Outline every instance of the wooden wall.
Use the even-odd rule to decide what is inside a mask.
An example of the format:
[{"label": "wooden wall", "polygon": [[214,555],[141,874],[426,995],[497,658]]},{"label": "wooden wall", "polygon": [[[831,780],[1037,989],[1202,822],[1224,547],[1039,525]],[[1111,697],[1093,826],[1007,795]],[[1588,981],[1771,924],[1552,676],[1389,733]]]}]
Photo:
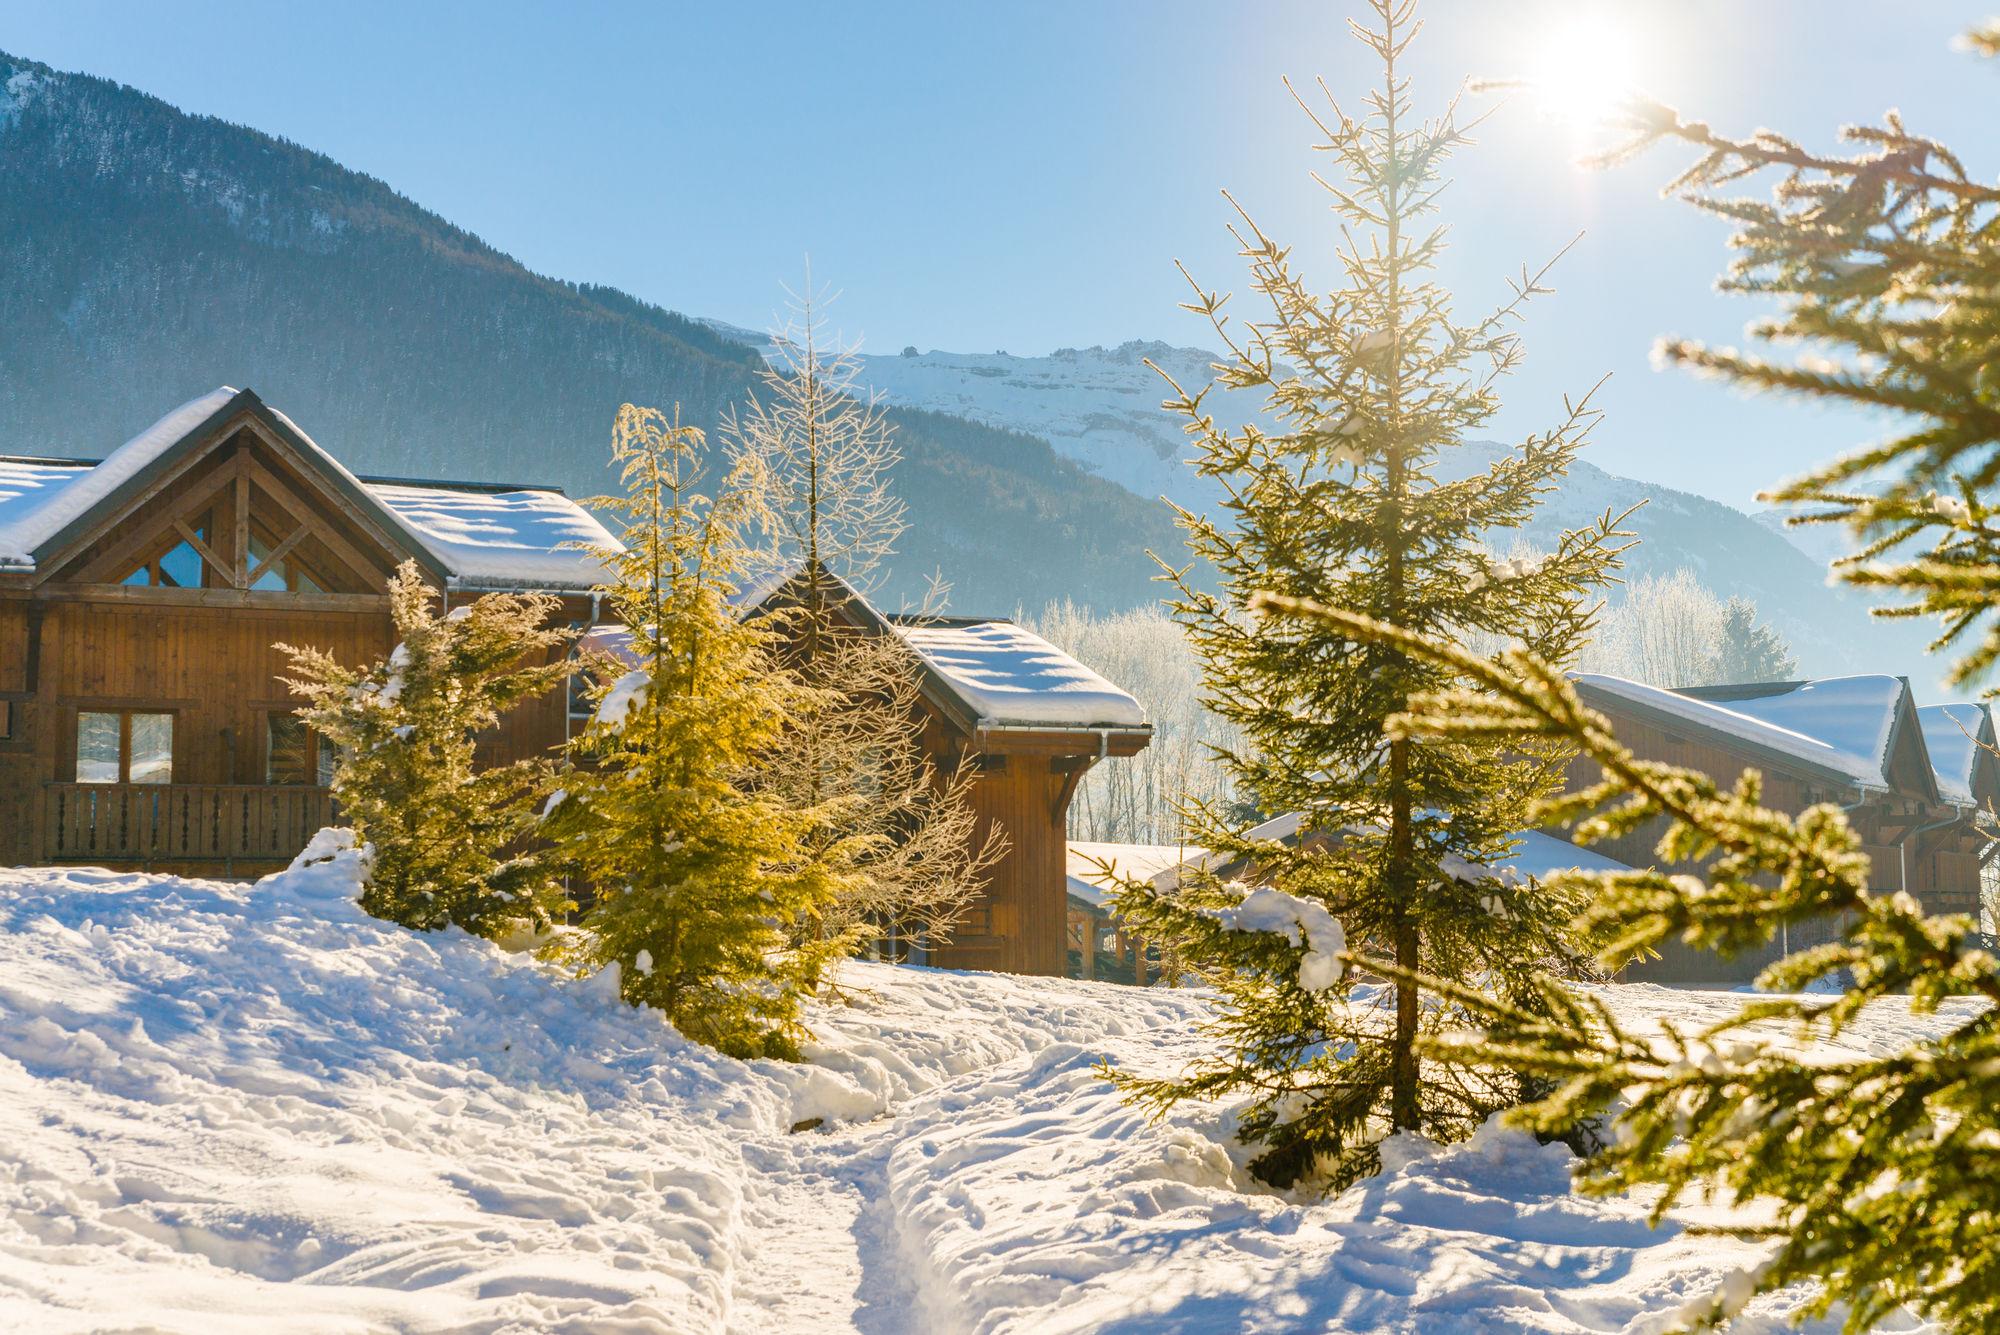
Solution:
[{"label": "wooden wall", "polygon": [[[1873,864],[1872,889],[1889,891],[1908,888],[1932,912],[1978,912],[1978,839],[1967,826],[1932,831],[1911,837],[1907,850],[1908,886],[1904,885],[1905,850],[1898,845],[1917,827],[1953,815],[1947,807],[1907,797],[1875,794],[1847,814]],[[1691,768],[1710,775],[1721,787],[1733,786],[1745,768],[1759,768],[1763,774],[1762,802],[1767,806],[1793,815],[1818,802],[1851,803],[1855,797],[1749,762],[1741,754],[1701,738],[1675,733],[1654,723],[1615,711],[1605,701],[1592,702],[1613,720],[1618,739],[1641,758]],[[1784,954],[1836,939],[1840,924],[1834,919],[1793,925],[1785,936],[1764,949],[1728,959],[1669,943],[1657,959],[1634,963],[1625,973],[1632,980],[1705,984],[1743,983]],[[1634,867],[1659,866],[1668,872],[1699,872],[1698,864],[1661,864],[1654,850],[1665,826],[1657,821],[1618,838],[1592,845],[1592,850]],[[1570,765],[1567,787],[1573,790],[1599,780],[1597,764],[1580,757]]]}]

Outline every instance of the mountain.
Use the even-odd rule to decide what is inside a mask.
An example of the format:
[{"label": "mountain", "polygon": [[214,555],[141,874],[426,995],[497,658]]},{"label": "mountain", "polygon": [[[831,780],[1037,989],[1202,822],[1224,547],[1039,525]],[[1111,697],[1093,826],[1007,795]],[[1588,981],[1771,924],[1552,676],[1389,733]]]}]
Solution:
[{"label": "mountain", "polygon": [[[256,388],[357,471],[408,476],[552,482],[583,496],[606,489],[609,428],[621,401],[680,406],[687,420],[706,428],[752,387],[758,355],[702,325],[611,289],[547,279],[378,182],[294,144],[211,118],[190,116],[131,88],[0,53],[0,453],[100,457],[171,406],[223,383]],[[1000,612],[1066,595],[1105,609],[1155,598],[1146,547],[1170,551],[1179,541],[1164,508],[1078,466],[1032,435],[912,406],[894,412],[905,457],[895,480],[914,520],[887,592],[892,602],[940,569],[959,609]]]},{"label": "mountain", "polygon": [[[1588,448],[1559,492],[1550,497],[1524,536],[1545,550],[1568,528],[1581,527],[1607,510],[1617,513],[1642,504],[1628,525],[1642,540],[1625,558],[1627,579],[1688,568],[1717,595],[1749,598],[1789,641],[1806,672],[1816,675],[1887,671],[1910,676],[1921,695],[1934,696],[1936,664],[1925,659],[1928,625],[1872,618],[1862,594],[1826,583],[1826,562],[1842,548],[1837,530],[1789,530],[1704,497],[1611,473],[1587,461]],[[1190,449],[1176,418],[1159,407],[1169,387],[1149,361],[1191,390],[1208,381],[1214,354],[1206,350],[1130,341],[1115,348],[1065,348],[1047,356],[904,351],[898,355],[867,355],[862,376],[892,404],[920,406],[1033,433],[1088,470],[1147,496],[1165,495],[1194,509],[1214,502],[1216,491],[1182,462]],[[1467,471],[1490,463],[1502,445],[1473,441],[1456,463]],[[1204,405],[1226,423],[1248,416],[1237,396],[1217,395]],[[710,330],[754,348],[762,336],[709,321]]]}]

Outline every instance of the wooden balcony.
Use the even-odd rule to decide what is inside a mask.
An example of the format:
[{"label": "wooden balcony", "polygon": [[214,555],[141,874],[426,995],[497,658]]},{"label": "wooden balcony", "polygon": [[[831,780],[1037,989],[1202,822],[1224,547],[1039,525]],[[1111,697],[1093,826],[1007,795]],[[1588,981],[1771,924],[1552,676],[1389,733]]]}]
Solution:
[{"label": "wooden balcony", "polygon": [[50,783],[44,786],[40,841],[44,862],[156,865],[223,872],[266,870],[285,863],[301,851],[314,832],[333,821],[334,805],[330,789],[300,785],[235,785]]}]

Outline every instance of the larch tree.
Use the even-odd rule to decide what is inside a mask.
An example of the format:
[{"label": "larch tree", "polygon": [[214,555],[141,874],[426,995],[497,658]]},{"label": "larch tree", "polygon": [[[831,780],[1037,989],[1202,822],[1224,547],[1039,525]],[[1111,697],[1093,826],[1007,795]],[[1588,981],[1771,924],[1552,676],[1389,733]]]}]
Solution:
[{"label": "larch tree", "polygon": [[[1538,1009],[1461,995],[1488,1028],[1438,1043],[1440,1059],[1501,1062],[1555,1081],[1551,1096],[1519,1112],[1519,1122],[1546,1132],[1609,1116],[1614,1135],[1580,1167],[1579,1187],[1595,1194],[1651,1189],[1656,1219],[1689,1197],[1721,1196],[1769,1222],[1744,1230],[1770,1249],[1681,1314],[1685,1329],[1724,1327],[1756,1294],[1810,1280],[1798,1319],[1838,1312],[1847,1331],[1864,1330],[1908,1310],[1954,1333],[2000,1328],[2000,1324],[2000,963],[1970,915],[1931,916],[1910,893],[1874,891],[1871,861],[1838,808],[1822,803],[1794,817],[1762,808],[1754,771],[1726,791],[1703,775],[1634,758],[1548,661],[1517,651],[1486,663],[1345,609],[1275,599],[1267,606],[1320,629],[1426,659],[1479,688],[1420,696],[1391,732],[1414,741],[1520,737],[1573,742],[1602,769],[1602,782],[1540,808],[1538,820],[1571,821],[1585,843],[1662,822],[1661,863],[1705,861],[1701,877],[1643,869],[1602,876],[1568,875],[1613,966],[1667,940],[1726,954],[1763,948],[1789,923],[1836,918],[1838,939],[1774,962],[1756,981],[1773,995],[1700,1032],[1628,1033],[1606,1007],[1545,980]],[[1994,521],[2000,435],[2000,189],[1974,177],[1946,146],[1909,130],[1898,116],[1843,131],[1849,151],[1819,154],[1771,130],[1735,140],[1656,103],[1636,102],[1620,158],[1663,139],[1693,145],[1701,156],[1670,188],[1739,225],[1725,288],[1757,296],[1777,310],[1759,327],[1768,347],[1740,352],[1669,340],[1666,358],[1747,388],[1866,407],[1895,423],[1883,438],[1777,489],[1767,498],[1805,507],[1798,519],[1846,525],[1857,550],[1834,568],[1852,582],[1901,597],[1888,614],[1936,617],[1955,683],[1986,681],[2000,653],[2000,530]],[[1937,1017],[1887,1052],[1839,1046],[1844,1028],[1868,1006],[1906,1008]],[[1973,51],[2000,54],[2000,24],[1970,37]],[[1772,185],[1765,200],[1733,193],[1752,180]]]},{"label": "larch tree", "polygon": [[798,844],[802,865],[816,865],[844,889],[800,930],[855,945],[894,932],[941,944],[978,897],[1005,841],[997,825],[982,829],[970,799],[976,759],[968,754],[950,773],[941,773],[923,748],[919,663],[900,636],[856,628],[877,620],[849,603],[874,591],[907,521],[889,482],[900,452],[879,401],[857,383],[860,357],[831,338],[809,274],[785,324],[773,333],[771,359],[747,405],[724,416],[722,442],[757,499],[763,583],[780,594],[762,609],[762,619],[788,646],[784,667],[809,687],[787,724],[785,745],[764,750],[756,774],[762,788],[817,817]]},{"label": "larch tree", "polygon": [[612,452],[627,493],[597,502],[623,521],[623,549],[601,553],[614,578],[601,592],[630,637],[626,671],[602,673],[593,720],[573,742],[574,761],[544,827],[595,896],[578,931],[558,945],[559,955],[582,972],[616,966],[624,998],[662,1011],[685,1036],[737,1056],[795,1056],[803,1028],[801,1008],[829,961],[826,942],[797,938],[796,926],[825,912],[848,887],[800,850],[824,816],[758,784],[759,766],[786,734],[811,693],[777,663],[773,630],[732,606],[756,495],[738,470],[720,478],[713,498],[700,495],[702,432],[628,403],[618,415]]},{"label": "larch tree", "polygon": [[[1419,1060],[1419,1037],[1462,1023],[1463,1009],[1417,983],[1419,973],[1451,978],[1527,1007],[1532,967],[1578,965],[1574,898],[1513,875],[1476,873],[1505,863],[1535,801],[1552,787],[1566,757],[1559,747],[1509,748],[1479,740],[1417,741],[1387,729],[1412,697],[1457,680],[1432,661],[1307,622],[1261,623],[1247,609],[1264,589],[1359,610],[1443,641],[1495,633],[1563,662],[1585,637],[1620,543],[1614,516],[1564,536],[1545,557],[1518,561],[1492,557],[1562,477],[1594,420],[1586,402],[1568,405],[1564,421],[1467,476],[1447,466],[1454,445],[1488,426],[1498,406],[1496,382],[1521,356],[1514,323],[1542,277],[1524,272],[1504,305],[1472,323],[1459,323],[1433,273],[1444,235],[1432,221],[1447,155],[1467,139],[1452,111],[1419,123],[1399,64],[1417,29],[1410,0],[1375,0],[1373,24],[1355,31],[1383,68],[1383,84],[1352,117],[1327,94],[1324,113],[1298,98],[1346,181],[1324,184],[1339,224],[1339,287],[1320,293],[1240,205],[1234,229],[1260,306],[1241,327],[1225,315],[1226,298],[1195,285],[1190,309],[1208,318],[1227,349],[1214,385],[1172,397],[1197,449],[1195,466],[1225,491],[1219,515],[1180,513],[1196,563],[1214,567],[1220,592],[1184,569],[1173,606],[1202,659],[1210,704],[1242,738],[1224,757],[1238,793],[1267,814],[1299,813],[1295,840],[1247,839],[1230,809],[1199,805],[1190,812],[1190,840],[1255,869],[1258,887],[1192,875],[1178,894],[1131,882],[1116,897],[1128,924],[1219,993],[1214,1052],[1175,1078],[1117,1077],[1132,1096],[1157,1110],[1185,1098],[1240,1097],[1239,1136],[1258,1152],[1250,1167],[1267,1181],[1340,1187],[1377,1167],[1379,1140],[1397,1131],[1458,1140],[1525,1092],[1513,1072],[1481,1063]],[[1259,395],[1274,427],[1221,428],[1206,400],[1216,390]],[[1343,942],[1395,971],[1373,981],[1339,967]]]},{"label": "larch tree", "polygon": [[521,925],[542,929],[567,906],[558,881],[533,840],[534,806],[549,784],[550,761],[531,758],[491,767],[477,764],[476,742],[519,703],[562,688],[571,632],[553,624],[560,602],[542,594],[488,594],[440,616],[438,592],[425,583],[415,563],[404,563],[389,584],[390,611],[398,642],[387,660],[353,669],[317,647],[277,646],[290,657],[289,689],[305,702],[299,716],[338,752],[331,785],[346,820],[374,852],[361,904],[368,913],[424,931],[454,924],[481,936],[500,936]]}]

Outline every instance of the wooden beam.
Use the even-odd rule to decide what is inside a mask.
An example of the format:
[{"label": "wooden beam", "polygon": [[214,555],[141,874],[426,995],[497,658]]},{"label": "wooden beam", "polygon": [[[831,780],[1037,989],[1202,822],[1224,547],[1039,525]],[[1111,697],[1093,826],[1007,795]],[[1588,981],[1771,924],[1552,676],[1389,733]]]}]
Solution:
[{"label": "wooden beam", "polygon": [[[164,536],[165,529],[149,526],[142,529],[109,551],[90,560],[79,568],[75,581],[87,583],[100,582],[107,573],[115,573]],[[212,501],[231,485],[232,477],[227,471],[195,487],[169,509],[166,516],[169,520],[184,519]],[[143,512],[135,511],[130,517],[137,517]]]},{"label": "wooden beam", "polygon": [[269,551],[263,561],[243,579],[242,588],[253,588],[264,573],[285,557],[296,545],[312,531],[312,525],[301,525],[296,529],[276,547]]},{"label": "wooden beam", "polygon": [[230,569],[204,542],[193,528],[182,518],[176,516],[171,525],[194,551],[228,583],[235,587],[245,587],[239,578],[240,572]]},{"label": "wooden beam", "polygon": [[163,587],[102,584],[98,585],[63,585],[37,590],[37,601],[51,603],[74,602],[159,606],[229,608],[285,613],[310,611],[371,613],[384,611],[390,606],[387,594],[318,594],[266,592],[231,588],[180,589]]},{"label": "wooden beam", "polygon": [[248,552],[250,529],[251,468],[252,461],[247,444],[239,440],[236,448],[235,507],[233,530],[233,567],[230,581],[239,588],[247,587],[248,581],[242,577],[248,568]]},{"label": "wooden beam", "polygon": [[315,527],[320,538],[353,575],[366,584],[372,575],[381,579],[385,585],[389,575],[393,573],[393,564],[384,567],[382,560],[367,558],[336,532],[318,524],[318,518],[311,506],[295,495],[288,486],[253,459],[249,465],[251,476],[257,485],[300,523]]}]

